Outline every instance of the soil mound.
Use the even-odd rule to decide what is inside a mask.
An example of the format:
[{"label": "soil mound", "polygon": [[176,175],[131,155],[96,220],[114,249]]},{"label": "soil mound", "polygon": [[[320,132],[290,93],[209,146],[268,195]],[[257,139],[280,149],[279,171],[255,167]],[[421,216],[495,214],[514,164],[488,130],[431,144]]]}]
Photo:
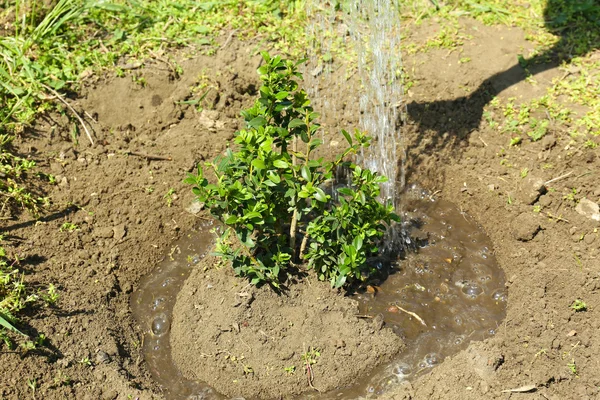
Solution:
[{"label": "soil mound", "polygon": [[[326,391],[352,385],[375,367],[390,360],[403,349],[404,345],[401,339],[383,325],[383,319],[380,315],[372,319],[358,317],[358,302],[331,289],[329,285],[309,278],[290,286],[289,291],[279,295],[268,287],[257,288],[243,283],[229,268],[213,269],[219,261],[213,257],[206,257],[191,274],[179,294],[174,308],[171,339],[173,361],[186,378],[205,382],[222,394],[250,398],[278,398],[315,390]],[[307,363],[312,371],[313,380],[309,385]]]}]

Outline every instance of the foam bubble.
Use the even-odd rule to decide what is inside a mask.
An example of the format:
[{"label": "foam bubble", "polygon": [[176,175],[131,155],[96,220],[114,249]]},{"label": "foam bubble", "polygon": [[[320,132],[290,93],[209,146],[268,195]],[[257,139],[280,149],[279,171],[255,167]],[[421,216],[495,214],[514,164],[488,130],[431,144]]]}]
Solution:
[{"label": "foam bubble", "polygon": [[170,321],[165,313],[161,313],[154,318],[151,325],[151,330],[154,335],[159,337],[165,334],[169,331],[170,327]]}]

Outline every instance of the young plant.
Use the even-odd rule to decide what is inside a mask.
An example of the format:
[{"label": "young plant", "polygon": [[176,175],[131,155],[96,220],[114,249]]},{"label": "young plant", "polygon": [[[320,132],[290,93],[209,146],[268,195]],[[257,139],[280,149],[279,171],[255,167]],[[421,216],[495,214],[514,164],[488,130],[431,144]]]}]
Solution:
[{"label": "young plant", "polygon": [[[322,143],[317,136],[320,126],[316,121],[318,116],[304,90],[300,90],[296,79],[302,79],[297,63],[262,53],[264,64],[258,71],[262,84],[259,97],[253,107],[242,112],[248,128],[235,133],[235,151],[230,148],[222,155],[205,165],[215,175],[216,183],[209,183],[202,166],[198,166],[198,173],[189,175],[185,182],[193,186],[193,192],[215,217],[227,226],[217,245],[217,254],[231,261],[236,274],[249,278],[253,284],[268,283],[279,288],[280,276],[290,265],[301,259],[308,261],[309,267],[318,270],[320,279],[329,279],[333,287],[339,287],[355,278],[361,279],[371,271],[365,265],[366,258],[377,253],[377,245],[391,222],[398,219],[391,206],[385,206],[378,202],[379,184],[387,179],[346,161],[347,157],[368,146],[370,138],[357,130],[353,138],[345,131],[341,131],[349,145],[332,162],[314,158],[313,153]],[[331,181],[338,167],[347,167],[353,176],[350,186],[339,190],[341,197],[337,205],[323,189],[326,182]],[[240,244],[231,241],[231,230]],[[298,244],[299,233],[303,233],[302,244]]]}]

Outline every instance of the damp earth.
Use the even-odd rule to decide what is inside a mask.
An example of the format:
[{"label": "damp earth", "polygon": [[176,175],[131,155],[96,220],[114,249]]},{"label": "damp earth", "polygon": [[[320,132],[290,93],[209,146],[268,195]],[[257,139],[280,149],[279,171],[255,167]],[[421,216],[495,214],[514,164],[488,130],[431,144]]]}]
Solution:
[{"label": "damp earth", "polygon": [[[425,191],[412,187],[403,194],[402,219],[404,249],[396,259],[383,258],[370,260],[375,263],[393,263],[391,273],[381,284],[370,286],[365,290],[352,296],[355,313],[352,317],[371,326],[377,320],[383,318],[384,330],[391,330],[399,342],[405,342],[403,349],[385,362],[370,369],[356,381],[348,382],[340,388],[320,394],[308,389],[294,397],[317,399],[342,398],[371,398],[383,395],[403,381],[411,380],[426,373],[449,357],[468,347],[469,343],[493,336],[505,315],[507,296],[505,289],[504,275],[495,258],[492,244],[481,228],[467,215],[451,203],[437,199]],[[189,275],[209,253],[215,236],[210,230],[214,228],[210,222],[204,222],[199,228],[173,245],[153,273],[146,277],[132,297],[132,309],[145,332],[144,345],[145,358],[154,377],[161,384],[168,399],[224,399],[245,396],[242,387],[237,395],[224,396],[204,383],[188,379],[190,374],[180,372],[173,360],[171,344],[177,342],[172,336],[171,326],[177,306],[177,296]],[[197,329],[190,328],[186,340],[193,342],[204,332],[210,331],[209,327]],[[242,293],[244,284],[230,277],[227,283]],[[211,291],[215,281],[208,279],[199,290]],[[302,376],[305,372],[299,364],[295,373]],[[189,357],[195,354],[189,346]],[[229,332],[226,328],[220,327],[223,332]],[[181,335],[181,328],[175,334]]]}]

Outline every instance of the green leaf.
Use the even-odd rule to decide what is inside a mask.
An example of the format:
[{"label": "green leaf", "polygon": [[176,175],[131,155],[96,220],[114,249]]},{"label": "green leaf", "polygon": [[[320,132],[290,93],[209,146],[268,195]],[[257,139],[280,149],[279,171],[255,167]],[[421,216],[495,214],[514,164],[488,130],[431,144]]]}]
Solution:
[{"label": "green leaf", "polygon": [[305,126],[305,124],[303,120],[299,119],[294,119],[288,124],[288,128],[291,129],[293,129],[301,126]]},{"label": "green leaf", "polygon": [[259,159],[254,159],[251,163],[252,166],[257,169],[260,170],[266,169],[266,166],[263,160]]},{"label": "green leaf", "polygon": [[260,127],[265,125],[267,121],[266,120],[265,118],[261,116],[257,116],[250,121],[248,122],[248,126],[252,128],[258,129]]},{"label": "green leaf", "polygon": [[[251,220],[259,218],[262,219],[262,217],[260,213],[255,211],[253,211],[244,215],[245,218]],[[255,222],[254,220],[253,222]]]},{"label": "green leaf", "polygon": [[315,193],[314,195],[315,199],[323,203],[327,202],[328,198],[328,197],[325,193],[321,188],[317,187],[316,189],[315,187]]},{"label": "green leaf", "polygon": [[341,131],[343,135],[351,147],[353,145],[353,141],[350,135],[347,131],[342,129],[342,131]]},{"label": "green leaf", "polygon": [[337,188],[338,193],[343,195],[346,196],[352,196],[354,195],[354,191],[352,189],[344,187],[340,187],[342,188]]},{"label": "green leaf", "polygon": [[312,175],[309,168],[305,165],[303,165],[301,169],[301,174],[302,178],[308,182],[311,182],[312,180]]},{"label": "green leaf", "polygon": [[231,225],[236,223],[238,219],[235,215],[231,215],[225,219],[224,223],[228,225]]},{"label": "green leaf", "polygon": [[335,281],[334,286],[335,288],[339,288],[343,286],[345,284],[347,277],[348,276],[343,275],[339,275],[337,279]]},{"label": "green leaf", "polygon": [[282,100],[288,97],[289,93],[285,91],[281,91],[283,92],[276,93],[278,94],[275,96],[277,100]]},{"label": "green leaf", "polygon": [[269,171],[267,175],[268,179],[275,184],[279,184],[281,181],[281,180],[280,176],[271,171]]},{"label": "green leaf", "polygon": [[26,335],[20,331],[15,327],[7,320],[1,315],[0,316],[0,326],[1,326],[9,330],[17,333],[22,335],[23,336],[28,336]]},{"label": "green leaf", "polygon": [[283,169],[288,168],[289,164],[286,161],[282,160],[275,160],[273,163],[274,166],[278,168],[282,168]]}]

